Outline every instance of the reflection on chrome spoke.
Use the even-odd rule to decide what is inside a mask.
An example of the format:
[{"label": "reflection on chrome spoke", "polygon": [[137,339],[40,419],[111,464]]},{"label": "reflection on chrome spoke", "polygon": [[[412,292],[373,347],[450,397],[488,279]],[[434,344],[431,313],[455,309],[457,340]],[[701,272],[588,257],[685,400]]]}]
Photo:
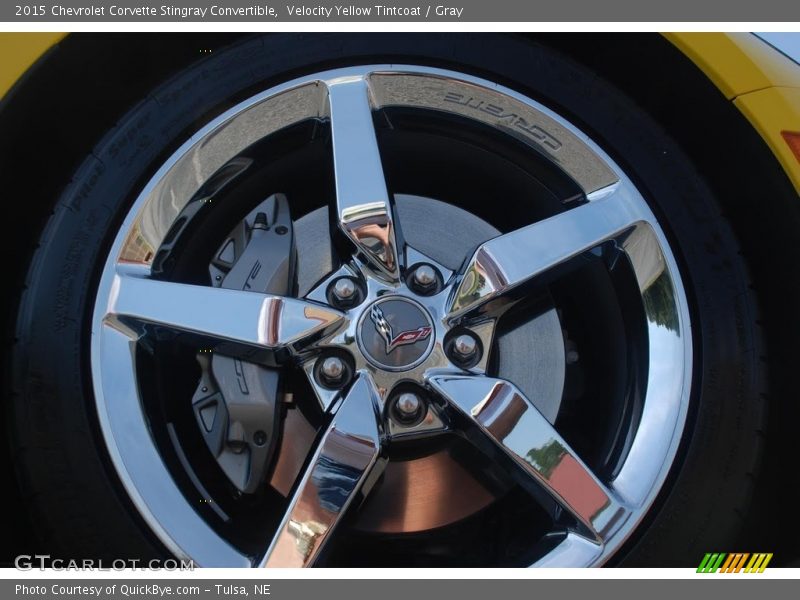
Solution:
[{"label": "reflection on chrome spoke", "polygon": [[515,465],[525,473],[559,505],[567,511],[582,525],[582,529],[598,543],[623,524],[629,513],[609,488],[599,481],[534,405],[512,384],[503,380],[480,376],[436,375],[429,379],[430,384],[479,430],[478,445],[485,438],[495,447],[513,459]]},{"label": "reflection on chrome spoke", "polygon": [[387,190],[376,137],[374,129],[367,81],[362,78],[345,78],[328,82],[331,125],[333,144],[338,223],[339,227],[351,240],[376,272],[392,281],[399,281],[399,262],[402,250],[398,248],[396,225],[393,214],[392,203]]},{"label": "reflection on chrome spoke", "polygon": [[286,514],[270,547],[262,562],[264,567],[306,567],[315,564],[335,528],[355,498],[365,496],[386,464],[381,455],[383,431],[380,422],[377,393],[369,377],[363,374],[352,385],[322,439],[293,496]]},{"label": "reflection on chrome spoke", "polygon": [[177,332],[193,334],[208,341],[218,350],[228,354],[252,352],[260,350],[286,350],[291,353],[335,330],[345,320],[342,313],[323,305],[296,299],[268,295],[254,292],[168,282],[128,275],[116,276],[105,317],[106,322],[117,322],[131,329],[132,335],[136,335],[139,326],[154,325]]},{"label": "reflection on chrome spoke", "polygon": [[628,189],[619,183],[606,190],[600,190],[587,203],[554,216],[487,241],[478,248],[464,269],[461,282],[452,299],[448,317],[452,320],[478,309],[487,302],[520,286],[573,258],[596,247],[604,242],[621,236],[647,217]]}]

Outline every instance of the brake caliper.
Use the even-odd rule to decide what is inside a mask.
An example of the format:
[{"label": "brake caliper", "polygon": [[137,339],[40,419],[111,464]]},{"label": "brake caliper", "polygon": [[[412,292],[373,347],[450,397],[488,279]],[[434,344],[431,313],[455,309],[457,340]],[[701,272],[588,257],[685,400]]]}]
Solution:
[{"label": "brake caliper", "polygon": [[[192,401],[198,425],[207,445],[227,477],[242,493],[254,493],[262,486],[270,469],[278,441],[281,399],[279,370],[219,354],[200,352],[196,357],[203,371]],[[295,250],[292,223],[287,200],[282,194],[275,194],[266,199],[238,224],[217,251],[209,267],[213,286],[286,296],[291,295],[294,277]]]}]

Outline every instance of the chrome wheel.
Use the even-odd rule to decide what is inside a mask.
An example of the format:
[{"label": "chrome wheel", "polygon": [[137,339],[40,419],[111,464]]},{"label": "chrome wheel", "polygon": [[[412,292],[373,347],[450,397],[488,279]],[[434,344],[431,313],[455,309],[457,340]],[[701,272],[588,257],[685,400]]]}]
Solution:
[{"label": "chrome wheel", "polygon": [[[422,531],[429,546],[439,533],[511,496],[521,515],[533,514],[513,562],[551,566],[599,566],[617,551],[651,507],[673,463],[684,428],[691,385],[692,345],[688,306],[677,265],[665,235],[641,193],[603,150],[573,125],[537,102],[502,86],[464,74],[414,66],[378,65],[317,73],[265,91],[232,108],[192,136],[152,177],[132,206],[109,253],[98,288],[92,324],[91,364],[95,399],[105,440],[122,483],[148,525],[172,552],[206,566],[311,566],[347,553],[335,542],[348,531],[367,531],[390,540]],[[444,184],[409,184],[384,175],[391,168],[375,131],[421,130],[473,135],[523,154],[555,200],[515,227],[489,205],[465,211],[456,199],[435,197]],[[333,194],[296,216],[282,189],[258,189],[246,212],[214,223],[212,214],[263,162],[262,146],[310,123],[309,136],[332,150]],[[570,310],[586,315],[613,295],[625,370],[598,437],[562,431],[577,364],[593,355],[573,339]],[[186,397],[167,394],[154,382],[154,356],[163,357],[175,346],[193,354],[199,366]],[[207,281],[174,276],[199,228],[218,232],[204,265]],[[246,543],[226,524],[235,519],[218,496],[227,492],[231,506],[259,495],[268,514],[237,516],[259,539]],[[177,405],[194,415],[196,455],[188,451],[180,428],[164,415]],[[216,470],[216,488],[211,490],[202,470]],[[602,279],[603,293],[580,284]],[[590,331],[585,346],[609,331]],[[584,402],[592,397],[592,389],[577,394]]]}]

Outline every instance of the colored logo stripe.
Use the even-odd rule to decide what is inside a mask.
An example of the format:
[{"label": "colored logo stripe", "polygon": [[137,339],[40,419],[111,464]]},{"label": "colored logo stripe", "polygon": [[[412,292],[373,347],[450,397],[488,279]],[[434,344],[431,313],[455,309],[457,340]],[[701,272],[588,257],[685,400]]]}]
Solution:
[{"label": "colored logo stripe", "polygon": [[712,573],[716,572],[725,573],[737,573],[741,572],[750,573],[763,573],[773,556],[773,553],[706,553],[703,558],[696,572],[701,573]]},{"label": "colored logo stripe", "polygon": [[759,554],[754,554],[744,571],[749,573],[756,572],[761,573],[765,570],[773,555],[772,553],[765,554],[761,553]]},{"label": "colored logo stripe", "polygon": [[734,553],[728,555],[720,570],[723,573],[737,573],[741,570],[750,554],[748,553]]}]

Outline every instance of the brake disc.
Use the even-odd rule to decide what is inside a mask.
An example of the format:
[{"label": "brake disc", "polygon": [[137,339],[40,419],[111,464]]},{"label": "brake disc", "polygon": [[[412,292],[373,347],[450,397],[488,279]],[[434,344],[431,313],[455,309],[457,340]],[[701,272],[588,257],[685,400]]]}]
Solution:
[{"label": "brake disc", "polygon": [[[277,446],[279,433],[280,383],[279,370],[217,354],[209,355],[201,352],[196,356],[202,372],[192,403],[198,425],[207,445],[225,474],[237,489],[245,493],[253,493],[263,486]],[[215,253],[209,268],[213,286],[287,296],[292,293],[295,257],[293,227],[286,197],[276,193],[263,201],[238,224]]]},{"label": "brake disc", "polygon": [[[446,449],[414,460],[390,461],[386,468],[381,484],[374,489],[369,500],[360,511],[354,526],[364,530],[398,533],[429,530],[461,520],[491,503],[503,490],[494,485],[490,488],[479,481],[459,462],[459,458]],[[513,382],[532,400],[545,417],[554,423],[561,404],[565,369],[564,339],[556,310],[551,308],[498,336],[496,345],[498,376]],[[434,199],[397,193],[395,201],[404,236],[408,244],[448,268],[456,270],[479,244],[501,234],[493,226],[463,209]],[[294,228],[297,250],[297,271],[299,295],[303,295],[333,270],[327,208],[320,208],[299,219]]]},{"label": "brake disc", "polygon": [[[293,418],[279,424],[280,384],[278,370],[227,357],[200,353],[197,358],[203,372],[193,400],[196,418],[206,443],[227,477],[243,493],[253,493],[265,484],[268,473],[274,473],[268,484],[287,496],[300,470],[314,439],[308,432],[310,426],[298,411],[289,411]],[[290,296],[293,275],[297,277],[298,296],[302,296],[333,270],[330,233],[326,208],[317,209],[292,224],[285,196],[276,193],[243,218],[220,246],[209,268],[213,285]],[[394,533],[428,530],[461,520],[491,503],[504,490],[480,482],[446,449],[410,460],[389,462],[383,480],[361,512],[355,525],[361,529]],[[562,397],[565,364],[563,336],[556,311],[551,308],[498,337],[496,347],[499,376],[515,382],[551,422],[555,421]],[[501,234],[498,230],[470,213],[440,201],[408,195],[395,196],[407,243],[453,270],[482,242]],[[451,224],[443,230],[440,223]]]}]

